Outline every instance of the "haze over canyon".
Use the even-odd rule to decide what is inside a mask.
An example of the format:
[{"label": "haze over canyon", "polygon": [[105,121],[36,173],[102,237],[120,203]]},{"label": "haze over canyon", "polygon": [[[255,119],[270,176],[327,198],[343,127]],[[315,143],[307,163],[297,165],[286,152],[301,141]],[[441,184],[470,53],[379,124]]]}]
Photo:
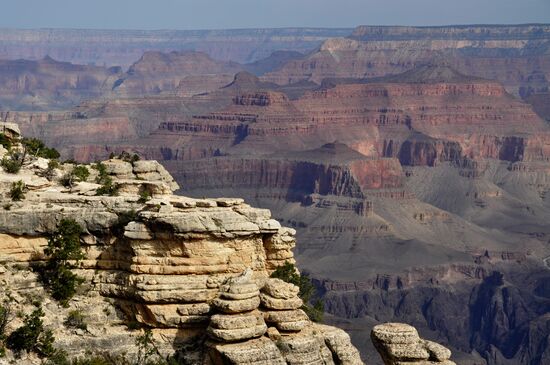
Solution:
[{"label": "haze over canyon", "polygon": [[[296,260],[296,266],[314,282],[317,299],[324,301],[325,323],[345,330],[351,337],[351,346],[342,333],[322,328],[315,332],[335,360],[355,345],[364,363],[380,365],[380,333],[371,329],[382,322],[405,322],[417,328],[421,336],[452,349],[452,360],[461,365],[544,365],[550,361],[550,24],[523,25],[389,26],[358,26],[354,28],[289,28],[200,31],[21,30],[13,29],[0,31],[0,118],[2,123],[16,123],[24,136],[38,138],[61,152],[61,158],[89,163],[128,153],[161,163],[152,171],[165,183],[173,177],[178,186],[176,192],[192,199],[193,209],[211,209],[195,221],[202,224],[211,219],[217,227],[213,235],[222,240],[226,225],[251,223],[263,228],[245,234],[244,255],[261,249],[253,246],[264,239],[268,257],[255,274],[266,277],[280,254]],[[171,327],[159,313],[176,308],[145,299],[133,309],[152,315],[149,325]],[[188,232],[161,214],[144,212],[143,217],[152,216],[173,234],[165,243],[174,254],[177,233]],[[126,185],[125,178],[146,179],[136,167],[116,167],[110,173]],[[223,265],[253,265],[234,251],[212,256]],[[114,276],[101,281],[113,298],[127,298],[123,289],[114,286]],[[294,255],[272,250],[286,240],[296,230]],[[147,260],[147,249],[132,235],[133,260]],[[271,217],[245,204],[271,210],[273,218],[290,228],[280,231],[268,227]],[[188,202],[169,197],[177,218]],[[122,272],[123,252],[113,252],[110,258]],[[205,257],[218,248],[206,245],[198,249]],[[208,202],[213,197],[244,198],[236,201]],[[144,236],[151,228],[127,226]],[[252,283],[229,281],[225,289]],[[70,204],[80,207],[96,204],[79,200]],[[252,289],[265,296],[270,287]],[[103,271],[112,265],[97,261]],[[19,234],[31,235],[34,226]],[[343,347],[331,346],[329,337]]]}]

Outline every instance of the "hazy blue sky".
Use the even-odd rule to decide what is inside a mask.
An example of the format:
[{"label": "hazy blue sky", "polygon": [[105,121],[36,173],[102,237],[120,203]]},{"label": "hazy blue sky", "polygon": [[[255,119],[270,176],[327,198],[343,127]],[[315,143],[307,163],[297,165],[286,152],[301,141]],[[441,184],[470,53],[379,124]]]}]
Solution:
[{"label": "hazy blue sky", "polygon": [[341,27],[351,27],[361,24],[441,25],[445,24],[550,22],[550,0],[215,0],[25,0],[1,0],[0,27],[36,28],[40,27],[73,28],[160,29],[203,29],[298,26]]}]

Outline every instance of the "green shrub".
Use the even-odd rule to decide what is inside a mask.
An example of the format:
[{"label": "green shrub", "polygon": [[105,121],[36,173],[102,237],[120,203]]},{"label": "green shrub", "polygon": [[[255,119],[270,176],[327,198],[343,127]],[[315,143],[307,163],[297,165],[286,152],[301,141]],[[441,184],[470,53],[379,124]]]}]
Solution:
[{"label": "green shrub", "polygon": [[76,182],[86,181],[90,174],[90,173],[87,167],[82,165],[76,165],[70,172],[66,174],[61,178],[60,183],[64,186],[68,188],[72,188]]},{"label": "green shrub", "polygon": [[38,157],[41,157],[51,159],[56,159],[60,157],[59,153],[56,149],[47,147],[44,142],[38,139],[34,138],[22,138],[21,142],[26,152],[31,155]]},{"label": "green shrub", "polygon": [[158,361],[162,360],[160,353],[155,343],[150,329],[145,329],[144,334],[136,338],[136,345],[138,348],[137,364],[149,364]]},{"label": "green shrub", "polygon": [[26,187],[25,183],[21,180],[18,180],[20,181],[13,182],[11,186],[9,194],[11,199],[14,201],[20,201],[24,199],[25,197],[25,191]]},{"label": "green shrub", "polygon": [[96,178],[96,183],[103,185],[95,191],[97,195],[106,195],[113,196],[118,194],[118,188],[113,182],[112,178],[110,177],[104,164],[99,162],[92,167],[98,171],[98,175]]},{"label": "green shrub", "polygon": [[53,298],[60,301],[63,305],[67,305],[68,301],[76,294],[77,287],[84,281],[70,270],[85,257],[80,245],[80,236],[82,233],[82,229],[78,223],[71,219],[63,219],[59,224],[57,229],[54,233],[48,240],[48,247],[43,251],[47,257],[46,264],[38,268],[39,273],[43,283],[50,291]]},{"label": "green shrub", "polygon": [[6,329],[8,325],[12,319],[13,316],[11,304],[11,298],[9,298],[1,305],[0,306],[0,347],[2,347],[4,342],[6,338]]},{"label": "green shrub", "polygon": [[312,304],[310,303],[316,292],[315,288],[308,276],[299,274],[295,266],[289,262],[287,262],[282,266],[278,267],[271,275],[272,278],[278,278],[282,280],[293,284],[299,287],[299,297],[303,300],[304,304],[302,308],[308,315],[312,321],[319,322],[323,321],[324,305],[321,300],[317,300]]},{"label": "green shrub", "polygon": [[12,146],[12,142],[11,139],[7,137],[4,133],[0,133],[0,145],[1,145],[6,149],[10,150]]},{"label": "green shrub", "polygon": [[90,173],[87,167],[83,165],[78,165],[73,168],[72,173],[78,180],[79,181],[86,181],[88,178],[90,174]]},{"label": "green shrub", "polygon": [[0,163],[4,170],[8,173],[13,174],[17,174],[20,170],[22,166],[22,161],[18,158],[18,154],[13,153],[8,156],[4,156],[1,161]]},{"label": "green shrub", "polygon": [[34,352],[41,357],[47,357],[52,355],[56,352],[53,346],[54,338],[51,330],[45,330],[43,326],[43,322],[41,318],[45,315],[41,308],[38,308],[24,318],[24,324],[9,335],[6,341],[6,346],[18,355],[23,351]]},{"label": "green shrub", "polygon": [[147,202],[147,201],[151,199],[151,195],[147,190],[140,192],[139,196],[138,203],[143,204]]},{"label": "green shrub", "polygon": [[110,177],[109,177],[107,181],[100,187],[96,190],[96,195],[103,195],[114,196],[118,195],[118,193],[119,187],[115,185]]},{"label": "green shrub", "polygon": [[64,322],[64,324],[66,327],[79,329],[83,330],[87,330],[86,318],[85,316],[81,311],[77,310],[73,310],[71,311],[70,311],[67,317]]},{"label": "green shrub", "polygon": [[58,160],[53,159],[48,161],[48,168],[41,172],[41,175],[49,180],[52,180],[55,176],[55,169],[59,169],[60,165]]},{"label": "green shrub", "polygon": [[[118,155],[118,159],[120,159],[126,162],[134,163],[135,162],[140,160],[140,156],[137,154],[136,153],[132,154],[128,152],[124,151]],[[109,157],[112,158],[114,157]]]},{"label": "green shrub", "polygon": [[55,350],[53,354],[49,356],[47,362],[46,360],[45,365],[71,365],[71,361],[69,360],[67,352],[63,350]]},{"label": "green shrub", "polygon": [[92,167],[96,170],[98,171],[98,175],[96,178],[96,183],[100,184],[104,183],[106,178],[110,178],[109,177],[105,164],[101,162],[96,162]]},{"label": "green shrub", "polygon": [[133,331],[135,331],[140,329],[143,327],[142,323],[139,322],[135,320],[130,320],[125,323],[128,330]]}]

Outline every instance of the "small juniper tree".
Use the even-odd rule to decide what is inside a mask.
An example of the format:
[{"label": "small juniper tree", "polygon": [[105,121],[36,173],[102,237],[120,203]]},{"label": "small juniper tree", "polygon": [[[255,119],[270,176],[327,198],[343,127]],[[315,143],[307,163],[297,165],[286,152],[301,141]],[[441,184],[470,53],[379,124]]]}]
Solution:
[{"label": "small juniper tree", "polygon": [[87,167],[82,165],[74,166],[71,171],[63,176],[61,180],[61,184],[66,187],[72,188],[76,182],[86,181],[89,177],[90,173]]},{"label": "small juniper tree", "polygon": [[25,197],[25,191],[26,187],[25,183],[21,180],[15,182],[13,182],[9,193],[10,197],[13,201],[20,201],[24,199]]},{"label": "small juniper tree", "polygon": [[51,330],[45,330],[43,326],[43,322],[41,318],[45,315],[41,308],[37,308],[30,314],[25,317],[24,324],[9,335],[6,342],[7,347],[12,350],[17,354],[19,354],[23,351],[34,352],[41,357],[47,357],[52,355],[56,352],[53,346],[54,338]]},{"label": "small juniper tree", "polygon": [[40,268],[40,275],[44,283],[49,289],[54,299],[58,300],[65,306],[76,292],[77,287],[82,283],[82,279],[72,272],[71,269],[75,268],[77,263],[84,258],[84,254],[81,248],[80,241],[80,237],[82,233],[82,229],[77,222],[71,219],[63,219],[59,224],[57,229],[54,233],[48,240],[48,246],[44,251],[48,259],[46,264]]},{"label": "small juniper tree", "polygon": [[20,141],[26,153],[37,157],[41,157],[51,159],[56,159],[60,157],[59,153],[56,149],[47,147],[44,142],[38,139],[34,138],[24,138]]},{"label": "small juniper tree", "polygon": [[112,179],[109,175],[106,168],[105,164],[98,162],[92,167],[98,171],[98,175],[96,178],[96,183],[103,185],[97,189],[96,192],[97,195],[108,195],[112,196],[118,194],[118,187],[114,184]]},{"label": "small juniper tree", "polygon": [[13,174],[17,174],[20,170],[22,166],[24,159],[24,155],[18,152],[11,152],[6,156],[4,156],[0,162],[0,164],[4,170],[8,173]]},{"label": "small juniper tree", "polygon": [[8,325],[13,318],[12,308],[11,303],[13,299],[8,294],[8,298],[5,300],[3,304],[0,304],[0,357],[3,357],[5,355],[5,351],[6,331]]}]

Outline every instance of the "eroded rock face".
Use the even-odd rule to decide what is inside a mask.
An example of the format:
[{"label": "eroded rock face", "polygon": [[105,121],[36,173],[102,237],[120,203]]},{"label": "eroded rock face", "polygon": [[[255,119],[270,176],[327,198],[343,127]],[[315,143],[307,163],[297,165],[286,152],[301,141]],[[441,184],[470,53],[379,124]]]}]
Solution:
[{"label": "eroded rock face", "polygon": [[390,27],[358,26],[348,38],[333,38],[326,41],[318,50],[301,59],[289,61],[281,68],[264,76],[265,80],[283,84],[305,80],[311,80],[319,83],[326,78],[370,78],[399,73],[427,63],[443,60],[465,74],[474,75],[488,79],[495,79],[505,84],[508,90],[517,95],[522,89],[540,85],[540,75],[548,75],[550,68],[550,59],[544,46],[550,37],[550,28],[546,25],[519,25],[506,27],[476,26],[420,27]]},{"label": "eroded rock face", "polygon": [[[293,262],[294,230],[282,227],[267,210],[254,208],[235,198],[195,199],[171,194],[177,185],[169,174],[155,161],[128,162],[115,158],[104,162],[105,170],[119,189],[117,196],[97,196],[95,179],[98,172],[91,168],[90,178],[68,189],[60,185],[57,178],[72,169],[73,165],[61,165],[50,180],[40,176],[48,164],[29,156],[18,175],[0,172],[0,193],[4,204],[0,214],[0,280],[17,299],[17,307],[26,311],[32,305],[23,299],[29,292],[48,297],[34,273],[21,274],[16,271],[37,260],[43,260],[47,239],[62,218],[73,218],[84,228],[82,243],[86,256],[76,271],[85,279],[86,293],[75,297],[69,304],[87,312],[87,305],[102,308],[104,315],[91,311],[95,315],[89,331],[99,338],[114,342],[104,350],[133,352],[135,334],[125,335],[121,323],[133,321],[152,327],[163,353],[168,354],[183,343],[194,341],[195,348],[184,355],[189,362],[211,364],[231,364],[318,363],[360,364],[359,355],[347,336],[336,328],[314,325],[299,308],[302,303],[295,286],[268,277],[273,270],[287,261]],[[102,348],[97,339],[87,338],[82,332],[68,332],[61,324],[66,310],[56,310],[57,304],[48,299],[45,322],[59,340],[58,345],[73,356],[81,354],[89,347]],[[27,185],[24,200],[11,202],[8,196],[11,183],[20,180]],[[268,328],[265,317],[281,331],[276,340],[266,335]],[[31,356],[22,363],[34,364],[40,361]],[[139,192],[149,192],[150,199],[138,198]],[[115,321],[107,313],[116,313],[120,317]],[[8,290],[0,292],[1,299],[8,295]]]},{"label": "eroded rock face", "polygon": [[452,352],[443,346],[433,342],[421,339],[418,334],[417,330],[413,327],[405,324],[397,323],[386,323],[374,327],[371,333],[371,338],[375,347],[381,355],[385,365],[403,365],[407,364],[428,365],[434,364],[457,365],[450,359]]}]

